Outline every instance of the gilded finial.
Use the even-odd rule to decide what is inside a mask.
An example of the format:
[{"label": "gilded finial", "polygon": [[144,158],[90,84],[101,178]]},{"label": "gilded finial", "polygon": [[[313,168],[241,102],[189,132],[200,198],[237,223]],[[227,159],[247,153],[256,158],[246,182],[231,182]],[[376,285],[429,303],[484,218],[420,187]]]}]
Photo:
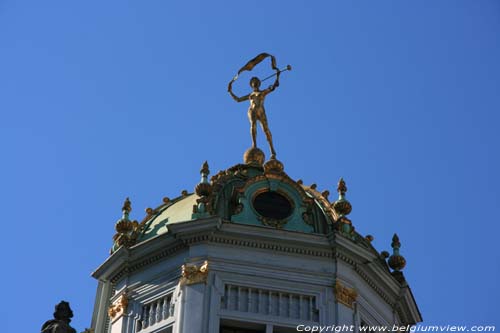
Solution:
[{"label": "gilded finial", "polygon": [[[196,195],[200,198],[196,199],[197,203],[193,207],[193,211],[192,218],[196,218],[205,217],[209,215],[209,207],[210,195],[212,192],[212,186],[208,180],[208,176],[210,172],[208,163],[209,162],[205,161],[202,166],[201,171],[200,169],[201,178],[200,182],[196,185],[195,190]],[[187,195],[187,191],[186,194],[182,196]]]},{"label": "gilded finial", "polygon": [[[208,176],[210,172],[209,170],[209,166],[207,161],[205,161],[202,166],[201,171],[200,169],[201,178],[200,183],[196,184],[195,190],[196,194],[201,197],[208,196],[211,192],[211,186],[208,180]],[[185,196],[186,194],[187,196],[187,190],[186,192]]]},{"label": "gilded finial", "polygon": [[345,196],[345,194],[347,191],[346,183],[345,182],[343,178],[341,177],[338,183],[337,192],[338,192],[340,196]]},{"label": "gilded finial", "polygon": [[210,172],[208,163],[209,162],[205,161],[202,166],[201,171],[200,169],[200,174],[205,175],[206,178],[208,176]]},{"label": "gilded finial", "polygon": [[347,215],[352,211],[352,207],[349,201],[345,199],[345,194],[347,190],[346,184],[343,178],[340,178],[338,185],[337,190],[339,194],[338,200],[335,201],[332,206],[334,210],[339,216],[339,217],[343,217]]},{"label": "gilded finial", "polygon": [[123,216],[116,222],[115,227],[116,232],[113,237],[114,243],[112,247],[111,252],[112,253],[122,245],[126,246],[130,246],[134,244],[136,240],[139,227],[138,221],[130,221],[129,214],[132,210],[131,206],[131,202],[127,196],[124,202],[122,209]]},{"label": "gilded finial", "polygon": [[401,246],[401,245],[398,235],[395,233],[393,236],[391,246],[393,249],[396,248],[399,250],[399,249]]},{"label": "gilded finial", "polygon": [[395,233],[392,239],[391,247],[393,248],[393,253],[389,258],[388,263],[390,267],[396,271],[401,271],[406,265],[406,261],[404,257],[400,255],[399,250],[401,246],[401,244],[398,235]]},{"label": "gilded finial", "polygon": [[129,197],[127,197],[124,202],[122,209],[122,211],[125,215],[126,212],[127,216],[131,211],[132,210],[131,205],[131,200],[130,202]]},{"label": "gilded finial", "polygon": [[314,183],[310,185],[310,188],[314,190],[317,188],[317,184],[315,183]]}]

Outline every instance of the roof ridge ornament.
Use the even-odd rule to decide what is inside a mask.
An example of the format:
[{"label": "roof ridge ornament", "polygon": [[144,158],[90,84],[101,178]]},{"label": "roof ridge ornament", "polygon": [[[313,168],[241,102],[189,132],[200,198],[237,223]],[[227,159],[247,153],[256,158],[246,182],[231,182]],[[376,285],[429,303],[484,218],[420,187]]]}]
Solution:
[{"label": "roof ridge ornament", "polygon": [[398,235],[395,233],[393,236],[391,246],[393,249],[393,253],[389,258],[388,263],[390,267],[394,270],[399,272],[400,271],[406,266],[406,259],[402,256],[400,254],[399,250],[401,246],[401,244]]},{"label": "roof ridge ornament", "polygon": [[138,222],[130,220],[129,215],[132,210],[131,202],[128,196],[124,202],[122,208],[122,217],[116,222],[115,226],[116,232],[113,238],[114,243],[112,248],[110,252],[112,253],[118,249],[121,245],[128,247],[134,245],[136,242],[138,234],[140,230],[140,226]]},{"label": "roof ridge ornament", "polygon": [[[285,71],[289,71],[293,68],[289,65],[280,70],[276,64],[276,59],[273,55],[266,53],[261,53],[246,63],[238,72],[228,84],[228,91],[232,98],[237,102],[250,101],[250,106],[248,110],[248,117],[250,121],[250,129],[252,140],[252,147],[247,150],[244,155],[244,159],[245,163],[262,165],[265,158],[264,154],[257,146],[256,140],[257,130],[257,122],[260,122],[270,148],[271,154],[271,160],[276,160],[276,152],[273,144],[272,135],[268,125],[267,119],[264,106],[265,97],[279,86],[279,82],[280,74]],[[253,92],[246,95],[239,97],[232,92],[232,83],[237,80],[240,74],[245,71],[252,71],[253,68],[268,57],[271,59],[271,68],[275,73],[261,80],[257,77],[252,77],[249,82]],[[274,83],[264,90],[260,90],[261,82],[275,76],[276,77]]]},{"label": "roof ridge ornament", "polygon": [[195,189],[195,193],[200,197],[196,200],[197,204],[193,205],[193,211],[192,218],[197,218],[209,216],[209,206],[210,196],[212,192],[212,186],[208,180],[208,176],[210,173],[209,166],[207,161],[205,161],[202,166],[201,171],[200,169],[201,178],[200,182],[196,185]]},{"label": "roof ridge ornament", "polygon": [[343,217],[349,214],[352,210],[352,206],[349,201],[345,198],[345,195],[347,191],[347,187],[345,182],[343,178],[341,177],[338,183],[337,190],[339,194],[338,200],[337,200],[333,203],[332,207],[339,217]]},{"label": "roof ridge ornament", "polygon": [[337,190],[339,194],[338,198],[331,206],[335,212],[338,217],[336,221],[338,224],[339,230],[347,235],[352,236],[354,232],[354,228],[352,225],[351,220],[346,217],[352,210],[352,206],[349,201],[345,198],[345,194],[347,191],[347,187],[345,182],[343,178],[341,177],[338,183]]}]

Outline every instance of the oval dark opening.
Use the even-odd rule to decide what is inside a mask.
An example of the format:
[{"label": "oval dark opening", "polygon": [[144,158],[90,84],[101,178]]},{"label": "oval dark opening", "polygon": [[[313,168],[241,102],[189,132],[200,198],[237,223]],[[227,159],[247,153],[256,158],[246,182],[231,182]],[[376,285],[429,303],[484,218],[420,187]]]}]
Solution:
[{"label": "oval dark opening", "polygon": [[284,196],[276,192],[269,191],[258,194],[255,198],[253,202],[254,209],[263,217],[275,219],[279,220],[284,219],[291,215],[293,209],[292,205],[288,199]]}]

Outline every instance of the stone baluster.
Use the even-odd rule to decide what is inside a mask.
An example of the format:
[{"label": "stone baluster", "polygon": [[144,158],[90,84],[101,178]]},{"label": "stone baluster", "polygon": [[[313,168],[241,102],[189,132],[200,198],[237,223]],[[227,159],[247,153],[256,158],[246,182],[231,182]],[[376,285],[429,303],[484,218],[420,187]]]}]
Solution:
[{"label": "stone baluster", "polygon": [[141,321],[142,325],[141,325],[143,330],[144,329],[148,327],[148,312],[149,314],[148,306],[144,306],[143,308]]},{"label": "stone baluster", "polygon": [[163,320],[167,319],[169,316],[169,311],[168,306],[169,308],[169,303],[168,296],[166,296],[163,298],[162,311],[162,316]]},{"label": "stone baluster", "polygon": [[149,326],[150,326],[154,325],[155,321],[155,313],[154,304],[152,303],[149,307],[149,314],[148,312],[149,318]]}]

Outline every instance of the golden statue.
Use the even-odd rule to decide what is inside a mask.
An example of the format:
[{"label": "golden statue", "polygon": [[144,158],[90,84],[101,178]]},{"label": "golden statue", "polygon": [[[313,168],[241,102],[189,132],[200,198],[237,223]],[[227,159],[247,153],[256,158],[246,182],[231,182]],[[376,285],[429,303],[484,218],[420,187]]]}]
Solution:
[{"label": "golden statue", "polygon": [[[264,106],[265,97],[279,86],[279,79],[281,71],[291,70],[291,66],[288,65],[285,69],[279,70],[276,65],[275,57],[266,53],[262,53],[250,61],[243,67],[239,70],[238,74],[231,80],[228,86],[228,91],[234,100],[238,102],[249,100],[250,104],[248,111],[248,117],[251,125],[250,129],[252,140],[252,148],[257,148],[256,140],[257,126],[257,121],[259,121],[269,144],[271,152],[271,159],[275,159],[276,153],[273,144],[271,130],[270,132]],[[232,84],[238,77],[241,72],[247,70],[252,70],[252,68],[267,57],[271,57],[272,68],[277,72],[261,81],[264,81],[276,75],[275,82],[270,86],[264,90],[260,90],[261,80],[255,76],[250,79],[250,85],[253,91],[245,96],[239,97],[234,94],[232,90]]]}]

